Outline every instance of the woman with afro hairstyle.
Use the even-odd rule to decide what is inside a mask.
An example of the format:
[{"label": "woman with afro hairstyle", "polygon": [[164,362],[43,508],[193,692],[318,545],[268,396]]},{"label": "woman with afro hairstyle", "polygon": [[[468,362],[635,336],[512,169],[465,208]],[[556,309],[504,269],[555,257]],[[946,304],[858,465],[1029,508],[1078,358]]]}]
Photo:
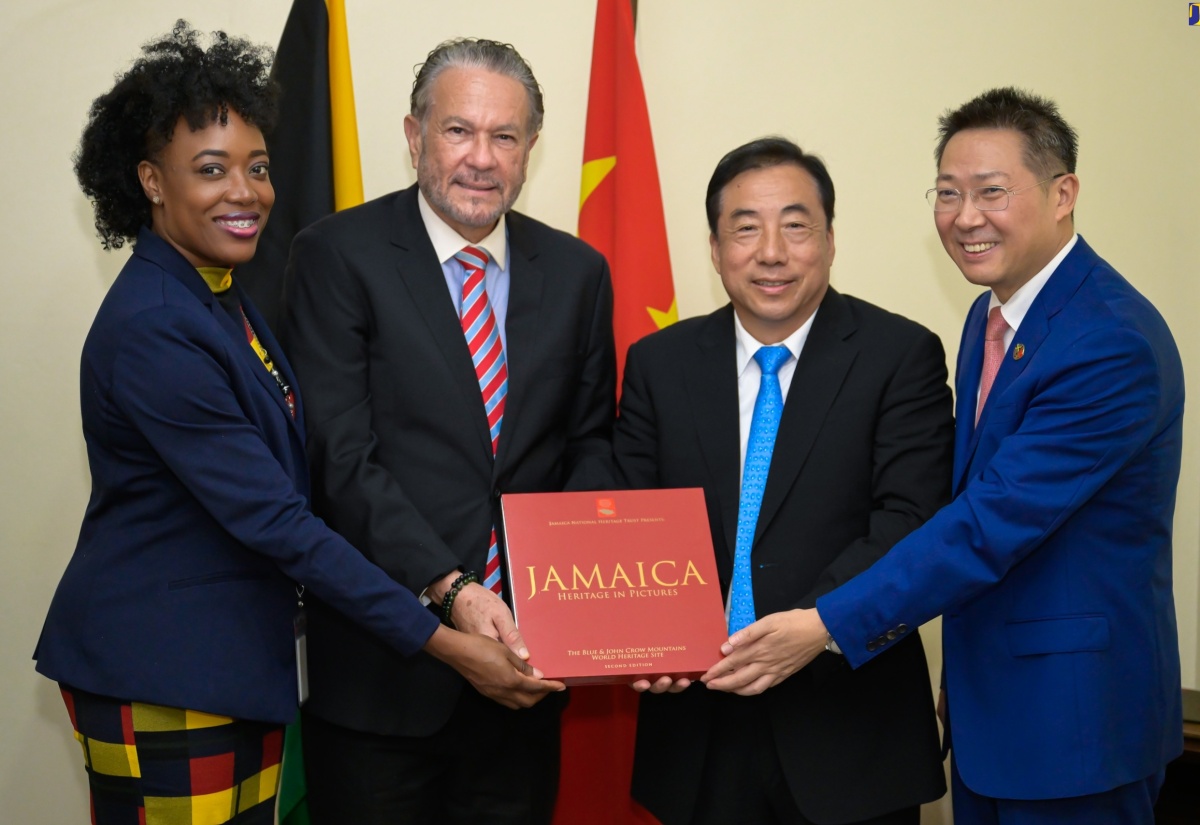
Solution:
[{"label": "woman with afro hairstyle", "polygon": [[38,671],[59,683],[88,770],[94,823],[272,823],[284,726],[305,694],[303,599],[308,589],[374,634],[377,642],[407,655],[423,649],[463,673],[480,692],[511,707],[530,706],[552,685],[495,639],[456,632],[309,511],[302,400],[279,345],[234,278],[231,270],[252,257],[274,200],[265,141],[277,109],[268,49],[215,32],[206,48],[201,35],[181,20],[170,34],[145,46],[142,55],[91,108],[74,165],[80,184],[94,205],[96,226],[106,250],[132,242],[134,251],[103,300],[83,347],[80,392],[92,490],[75,551],[52,601],[35,656]]}]

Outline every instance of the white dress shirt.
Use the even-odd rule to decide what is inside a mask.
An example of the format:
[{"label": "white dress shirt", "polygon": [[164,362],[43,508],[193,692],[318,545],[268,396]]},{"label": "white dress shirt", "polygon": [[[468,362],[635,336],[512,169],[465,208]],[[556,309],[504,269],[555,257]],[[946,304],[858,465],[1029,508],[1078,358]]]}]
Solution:
[{"label": "white dress shirt", "polygon": [[735,352],[738,380],[740,438],[739,483],[740,488],[754,407],[761,381],[761,370],[754,356],[761,347],[779,344],[787,347],[792,356],[779,369],[777,373],[785,405],[798,359],[802,351],[817,313],[813,313],[800,328],[783,340],[766,344],[757,340],[746,330],[735,312]]},{"label": "white dress shirt", "polygon": [[432,209],[422,192],[418,194],[419,211],[443,272],[456,315],[460,314],[465,270],[453,256],[468,245],[483,249],[489,254],[489,261],[485,270],[485,289],[497,324],[502,346],[507,353],[506,320],[510,281],[506,218],[503,214],[490,234],[478,243],[470,243],[441,219]]}]

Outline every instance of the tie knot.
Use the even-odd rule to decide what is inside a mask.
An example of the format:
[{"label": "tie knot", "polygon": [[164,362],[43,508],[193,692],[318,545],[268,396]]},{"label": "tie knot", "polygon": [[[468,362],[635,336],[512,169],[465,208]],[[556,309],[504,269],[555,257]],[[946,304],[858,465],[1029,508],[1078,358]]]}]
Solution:
[{"label": "tie knot", "polygon": [[1002,314],[1000,305],[990,309],[985,332],[985,340],[991,341],[1002,340],[1009,326]]},{"label": "tie knot", "polygon": [[763,374],[773,376],[791,355],[787,347],[781,345],[760,347],[754,356],[760,367]]},{"label": "tie knot", "polygon": [[472,246],[467,246],[453,255],[465,268],[482,270],[486,268],[489,258],[488,254],[484,249]]}]

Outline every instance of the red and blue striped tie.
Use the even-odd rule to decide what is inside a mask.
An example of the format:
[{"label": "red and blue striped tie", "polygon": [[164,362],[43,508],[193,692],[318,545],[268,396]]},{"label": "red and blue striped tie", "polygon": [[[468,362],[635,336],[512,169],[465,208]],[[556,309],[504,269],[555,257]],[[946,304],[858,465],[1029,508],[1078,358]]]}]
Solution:
[{"label": "red and blue striped tie", "polygon": [[[470,245],[454,255],[465,270],[460,313],[461,324],[474,365],[489,426],[493,457],[496,453],[507,393],[507,371],[505,358],[497,324],[486,293],[484,275],[489,258],[485,250]],[[490,536],[483,585],[498,595],[502,592],[497,540],[494,526]]]}]

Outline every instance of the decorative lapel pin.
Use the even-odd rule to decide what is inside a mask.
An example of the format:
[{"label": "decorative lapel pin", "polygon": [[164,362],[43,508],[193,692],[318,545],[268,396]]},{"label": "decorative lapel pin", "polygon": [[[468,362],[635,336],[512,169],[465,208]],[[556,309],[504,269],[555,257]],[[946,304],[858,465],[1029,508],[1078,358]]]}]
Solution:
[{"label": "decorative lapel pin", "polygon": [[1022,343],[1017,343],[1014,347],[1012,356],[1014,360],[1020,360],[1024,356],[1025,352],[1025,347]]}]

